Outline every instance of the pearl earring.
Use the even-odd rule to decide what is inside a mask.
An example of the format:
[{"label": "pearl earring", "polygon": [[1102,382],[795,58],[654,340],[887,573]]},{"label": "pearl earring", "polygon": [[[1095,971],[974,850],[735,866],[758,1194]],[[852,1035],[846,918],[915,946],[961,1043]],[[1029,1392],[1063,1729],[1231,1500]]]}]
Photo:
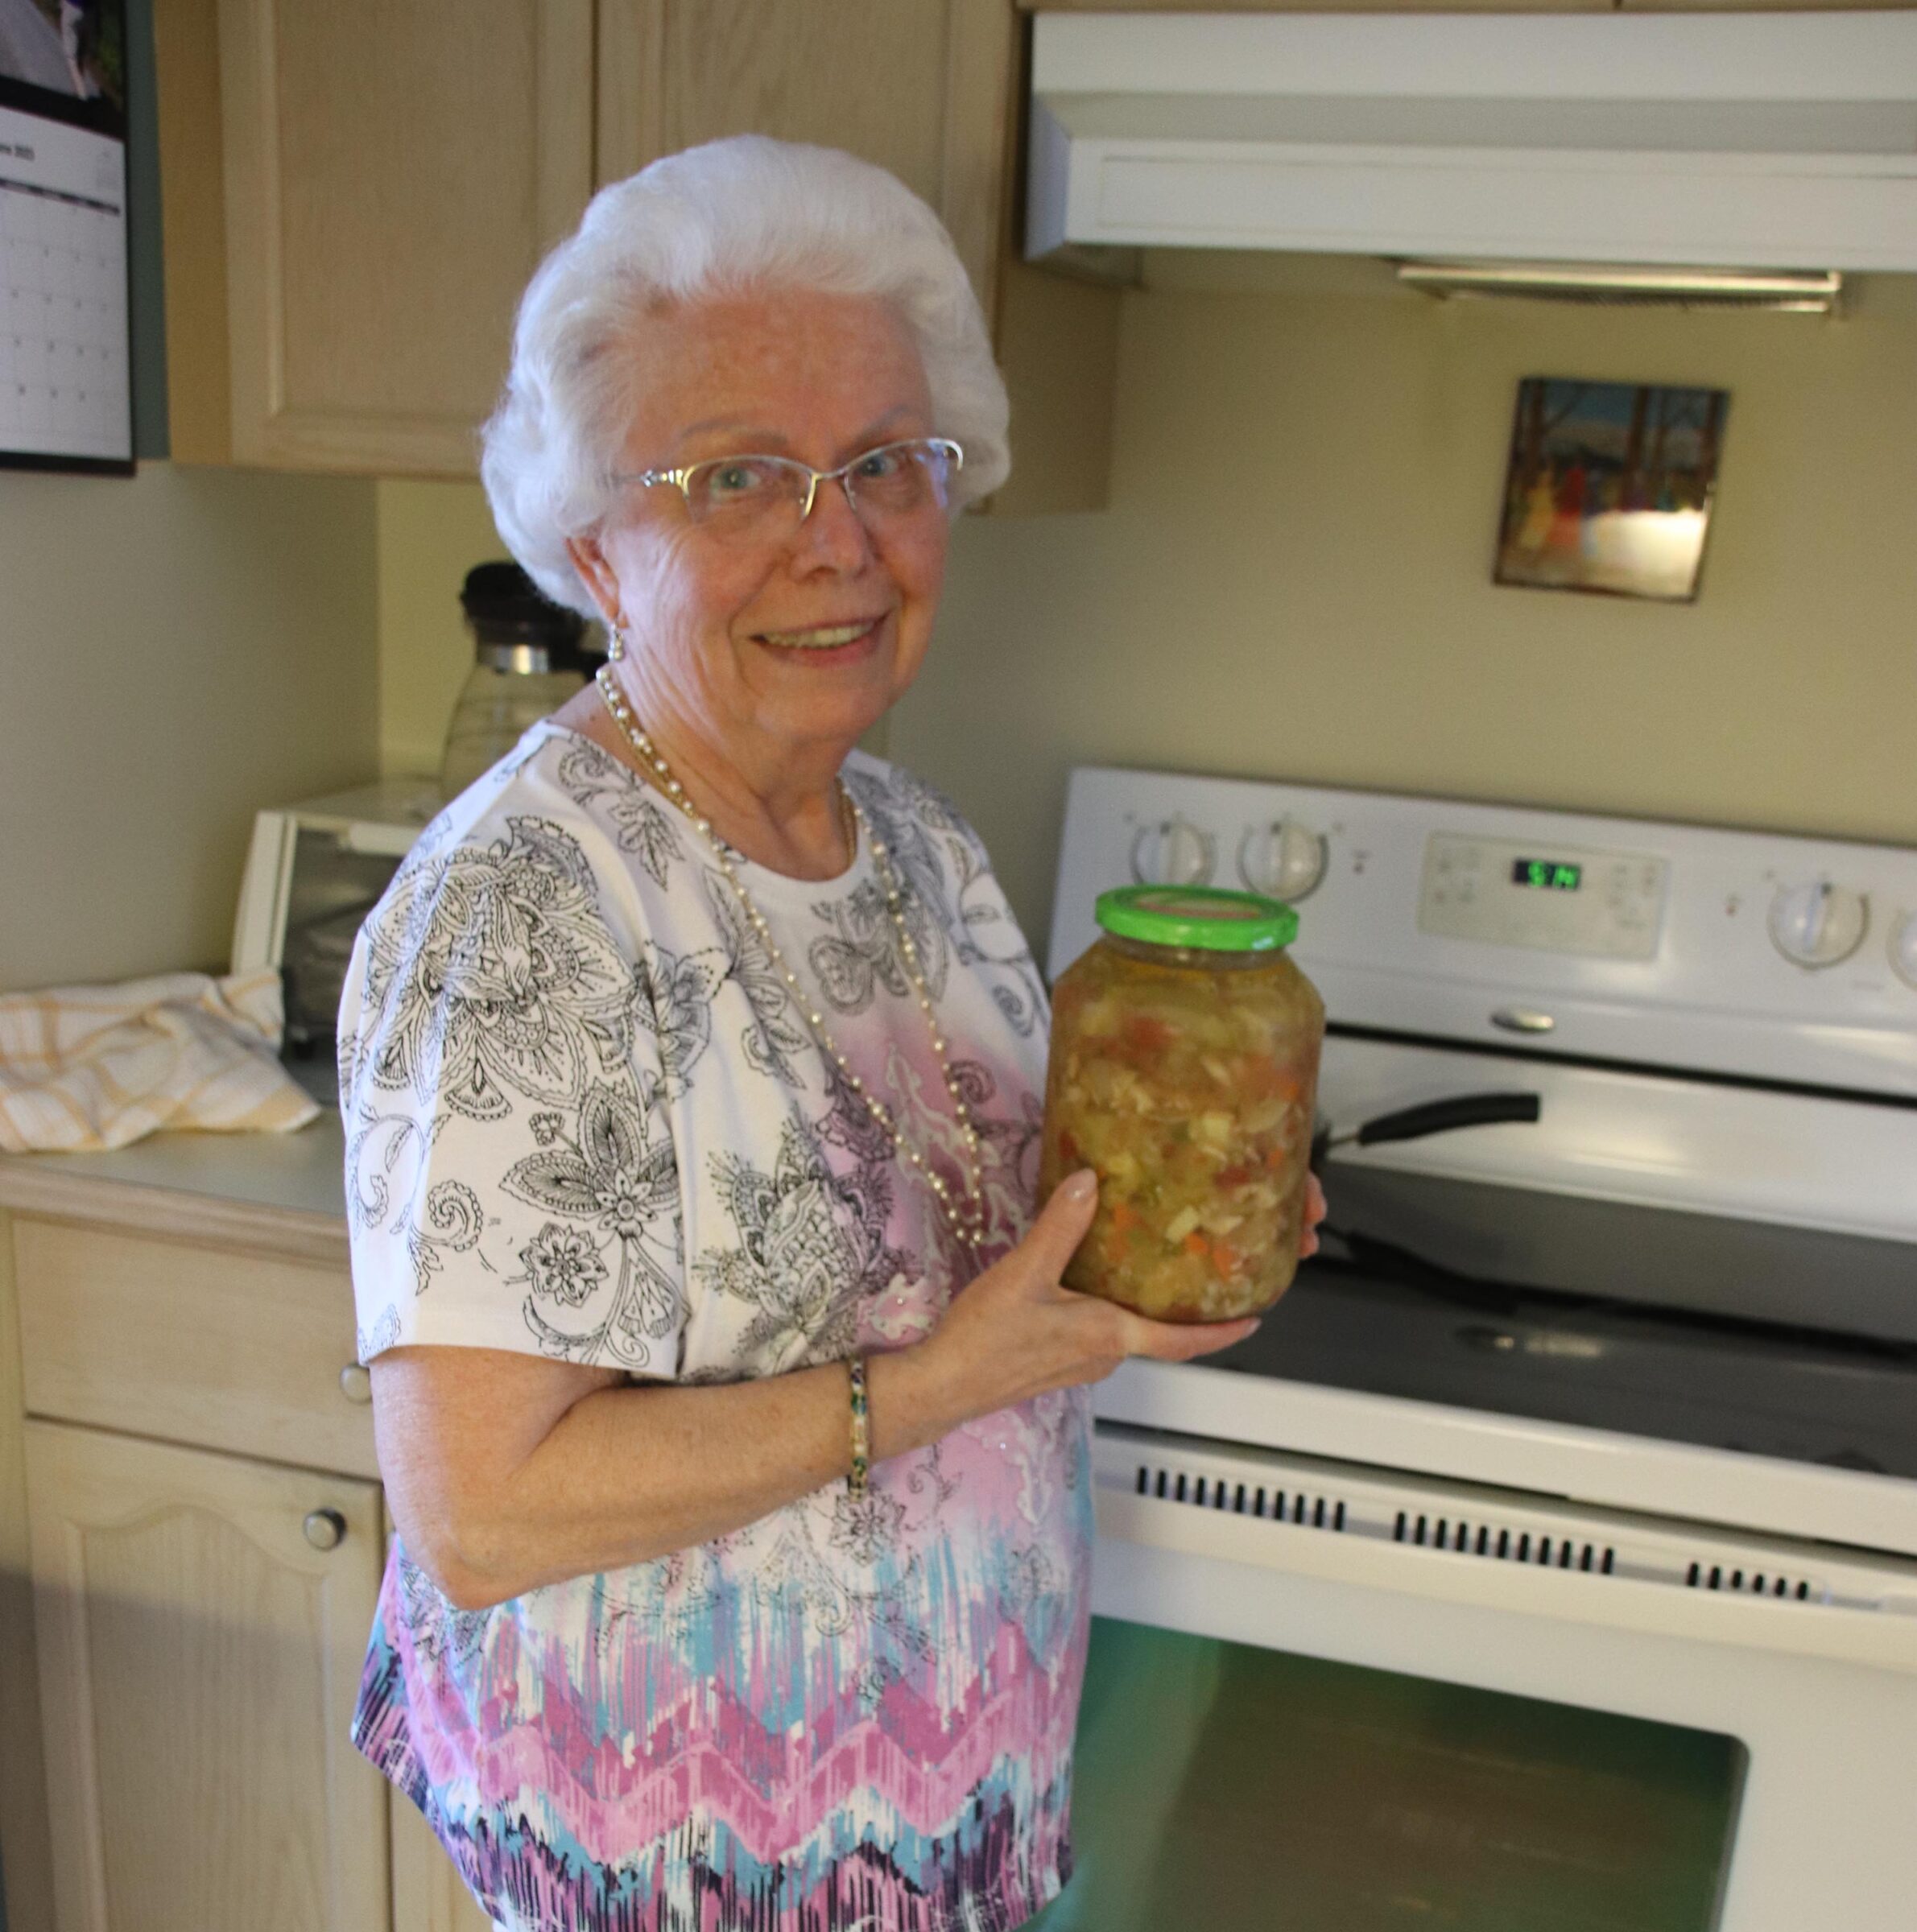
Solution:
[{"label": "pearl earring", "polygon": [[626,642],[625,634],[621,624],[616,621],[609,620],[607,624],[608,645],[606,655],[608,663],[617,663],[623,659],[626,653]]}]

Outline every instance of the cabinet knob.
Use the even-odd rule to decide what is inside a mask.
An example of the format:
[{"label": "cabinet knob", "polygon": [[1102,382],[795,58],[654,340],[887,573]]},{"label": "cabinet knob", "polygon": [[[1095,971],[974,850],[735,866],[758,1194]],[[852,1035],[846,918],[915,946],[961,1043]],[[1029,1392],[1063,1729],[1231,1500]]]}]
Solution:
[{"label": "cabinet knob", "polygon": [[308,1513],[304,1519],[303,1530],[305,1539],[315,1550],[329,1551],[339,1546],[345,1536],[346,1525],[345,1518],[338,1511],[330,1509],[320,1509]]},{"label": "cabinet knob", "polygon": [[370,1403],[372,1398],[372,1389],[370,1370],[358,1363],[352,1363],[341,1368],[339,1377],[339,1385],[342,1393],[349,1402],[363,1406]]}]

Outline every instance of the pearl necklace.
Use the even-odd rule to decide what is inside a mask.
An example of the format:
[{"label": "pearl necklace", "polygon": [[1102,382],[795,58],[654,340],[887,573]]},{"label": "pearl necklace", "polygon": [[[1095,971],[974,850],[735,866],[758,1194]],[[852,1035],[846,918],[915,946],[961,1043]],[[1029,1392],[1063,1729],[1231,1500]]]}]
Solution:
[{"label": "pearl necklace", "polygon": [[822,1013],[814,1009],[709,819],[697,810],[633,712],[609,668],[601,667],[595,679],[606,709],[633,749],[651,769],[667,798],[685,814],[707,844],[743,914],[804,1016],[816,1042],[905,1164],[919,1174],[932,1191],[953,1235],[962,1246],[976,1252],[985,1241],[985,1204],[980,1161],[980,1138],[953,1073],[911,932],[904,919],[903,898],[886,848],[841,781],[838,794],[850,814],[853,859],[861,832],[870,846],[908,980],[928,1024],[932,1044],[966,1150],[965,1177],[969,1198],[960,1200],[917,1149],[907,1141],[891,1109],[869,1091],[829,1034]]}]

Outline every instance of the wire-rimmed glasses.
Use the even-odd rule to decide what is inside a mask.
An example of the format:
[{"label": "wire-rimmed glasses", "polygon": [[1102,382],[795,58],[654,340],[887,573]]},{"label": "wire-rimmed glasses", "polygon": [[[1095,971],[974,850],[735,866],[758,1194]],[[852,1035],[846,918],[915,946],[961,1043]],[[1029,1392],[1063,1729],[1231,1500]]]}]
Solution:
[{"label": "wire-rimmed glasses", "polygon": [[962,447],[948,438],[928,436],[888,443],[866,451],[833,470],[820,471],[798,460],[775,455],[742,454],[709,459],[686,466],[615,474],[610,480],[617,485],[672,486],[682,493],[692,522],[729,536],[748,539],[791,535],[810,516],[820,485],[837,481],[844,489],[851,509],[869,530],[884,522],[948,506],[951,480],[963,466]]}]

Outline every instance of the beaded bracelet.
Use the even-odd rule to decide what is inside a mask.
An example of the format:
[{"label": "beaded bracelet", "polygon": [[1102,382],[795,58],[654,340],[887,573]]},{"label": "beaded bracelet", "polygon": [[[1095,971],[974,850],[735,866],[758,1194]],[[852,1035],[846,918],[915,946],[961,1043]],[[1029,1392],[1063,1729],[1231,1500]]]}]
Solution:
[{"label": "beaded bracelet", "polygon": [[870,1455],[870,1424],[866,1380],[866,1360],[862,1356],[854,1356],[847,1360],[850,1387],[850,1423],[851,1467],[848,1479],[848,1492],[853,1499],[862,1500],[867,1494]]}]

